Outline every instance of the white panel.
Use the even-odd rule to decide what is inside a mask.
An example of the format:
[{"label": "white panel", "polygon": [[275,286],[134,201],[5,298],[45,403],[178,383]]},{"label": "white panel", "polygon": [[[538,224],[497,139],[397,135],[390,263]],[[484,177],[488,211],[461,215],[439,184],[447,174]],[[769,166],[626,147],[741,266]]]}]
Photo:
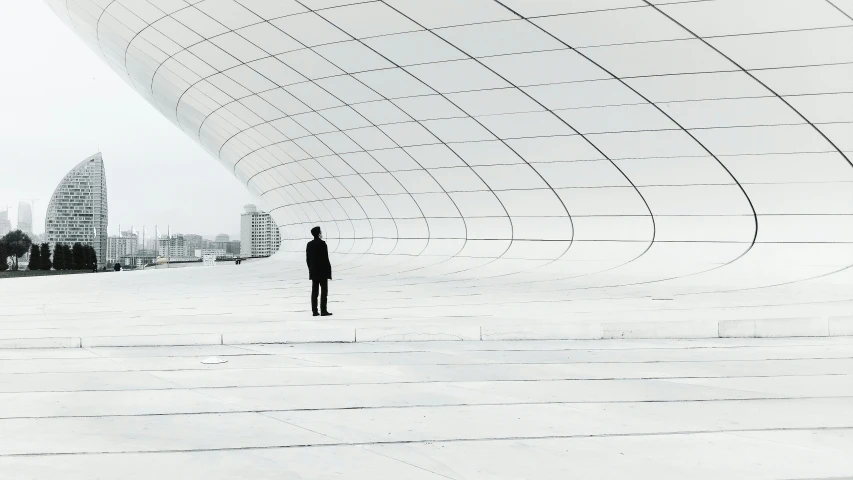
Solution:
[{"label": "white panel", "polygon": [[[450,285],[479,302],[490,292],[525,292],[523,314],[536,319],[541,311],[557,318],[567,304],[554,300],[553,291],[575,302],[588,293],[645,302],[653,290],[680,299],[702,292],[754,292],[782,283],[797,291],[812,277],[832,287],[849,283],[850,248],[853,237],[853,48],[850,0],[718,0],[712,1],[568,0],[396,0],[374,1],[336,0],[121,0],[52,1],[51,6],[138,92],[197,141],[265,203],[288,237],[283,255],[301,254],[307,228],[323,222],[332,250],[353,278],[372,277],[365,289],[410,271],[401,289]],[[651,315],[652,306],[614,302],[631,315]],[[709,304],[733,298],[747,306],[752,295],[715,295]],[[539,300],[539,284],[548,290],[548,302]],[[459,314],[490,307],[482,302]],[[583,306],[590,318],[602,312]]]}]

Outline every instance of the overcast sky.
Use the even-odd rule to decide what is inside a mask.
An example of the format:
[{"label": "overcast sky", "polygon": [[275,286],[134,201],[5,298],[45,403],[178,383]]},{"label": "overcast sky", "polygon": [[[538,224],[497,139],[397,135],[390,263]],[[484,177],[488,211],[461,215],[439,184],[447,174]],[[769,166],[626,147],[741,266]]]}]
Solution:
[{"label": "overcast sky", "polygon": [[61,22],[44,2],[35,0],[3,0],[0,23],[0,133],[0,211],[10,204],[10,216],[15,226],[18,201],[37,198],[34,213],[34,229],[37,234],[44,232],[44,213],[51,195],[61,178],[80,161],[100,150],[104,156],[108,188],[110,234],[116,234],[119,224],[124,229],[146,225],[150,232],[157,223],[163,232],[169,224],[173,232],[194,233],[211,236],[221,232],[236,236],[239,232],[239,215],[244,204],[254,201],[243,185],[224,168],[149,105]]}]

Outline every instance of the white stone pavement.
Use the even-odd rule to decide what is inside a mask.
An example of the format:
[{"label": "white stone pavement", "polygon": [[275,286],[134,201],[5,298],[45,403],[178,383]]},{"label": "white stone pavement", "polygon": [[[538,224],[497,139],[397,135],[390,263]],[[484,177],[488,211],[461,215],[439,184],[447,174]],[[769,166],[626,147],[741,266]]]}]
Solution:
[{"label": "white stone pavement", "polygon": [[[576,478],[839,479],[853,473],[853,338],[796,338],[784,339],[634,340],[380,343],[0,350],[0,477],[11,479],[332,479],[561,479]],[[228,362],[209,365],[201,362],[213,356]]]},{"label": "white stone pavement", "polygon": [[582,279],[551,282],[523,275],[471,278],[458,275],[434,276],[409,272],[381,275],[385,263],[377,260],[368,267],[340,265],[330,286],[330,307],[334,317],[312,317],[304,262],[273,259],[247,262],[243,265],[0,280],[0,348],[245,344],[276,342],[443,340],[479,340],[842,336],[853,335],[853,268],[833,275],[773,286],[773,278],[716,284],[690,283],[687,278],[667,282],[633,283],[631,278]]},{"label": "white stone pavement", "polygon": [[230,266],[2,280],[0,288],[0,479],[132,479],[494,479],[647,478],[839,479],[853,476],[853,307],[849,272],[827,284],[818,279],[774,288],[725,288],[697,285],[625,285],[602,288],[571,284],[494,285],[495,279],[453,279],[394,276],[384,280],[342,269],[332,285],[333,318],[313,318],[307,310],[307,284],[301,264],[270,260]]}]

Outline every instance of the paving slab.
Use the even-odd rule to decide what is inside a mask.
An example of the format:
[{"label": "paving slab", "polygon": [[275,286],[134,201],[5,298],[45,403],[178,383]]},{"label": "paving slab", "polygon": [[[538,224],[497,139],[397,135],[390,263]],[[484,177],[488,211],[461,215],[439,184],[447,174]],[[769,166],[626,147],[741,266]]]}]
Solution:
[{"label": "paving slab", "polygon": [[[754,290],[722,289],[717,286],[683,285],[662,283],[632,284],[630,279],[613,278],[614,286],[566,282],[560,288],[520,282],[518,276],[438,281],[431,270],[381,278],[353,263],[353,275],[344,275],[334,282],[334,317],[312,317],[306,299],[308,291],[300,263],[279,257],[238,267],[169,269],[83,276],[79,278],[38,277],[3,282],[4,312],[0,312],[0,348],[71,348],[103,346],[166,346],[305,342],[454,341],[600,339],[697,339],[725,337],[834,336],[852,336],[853,297],[849,289],[853,272],[828,279],[803,280],[792,286],[781,285]],[[46,301],[40,291],[56,292]]]},{"label": "paving slab", "polygon": [[[391,444],[366,447],[371,450],[450,478],[486,480],[532,478],[553,480],[571,478],[606,480],[628,476],[636,478],[662,479],[666,478],[717,479],[848,479],[853,469],[853,459],[847,454],[853,446],[853,430],[831,431],[817,429],[798,432],[779,431],[743,434],[725,433],[682,434],[636,436],[610,436],[586,438],[511,440],[480,442],[445,442],[407,445]],[[812,438],[809,448],[788,442],[801,437]]]},{"label": "paving slab", "polygon": [[[853,477],[853,465],[846,454],[853,446],[853,337],[826,335],[845,331],[848,317],[828,307],[817,316],[805,315],[807,308],[793,307],[784,323],[765,322],[767,310],[705,308],[703,300],[675,310],[641,298],[577,297],[573,315],[524,321],[522,309],[505,305],[477,316],[472,310],[504,300],[481,295],[441,297],[456,303],[457,318],[433,308],[407,308],[401,296],[430,293],[388,284],[373,303],[346,295],[338,306],[358,306],[358,311],[315,322],[298,309],[303,299],[288,286],[265,297],[242,271],[232,270],[238,277],[191,283],[199,274],[179,273],[125,277],[126,284],[107,287],[100,296],[63,297],[48,309],[21,310],[21,316],[0,316],[5,338],[79,338],[80,346],[0,350],[0,477],[91,480],[93,472],[123,472],[128,479],[335,478],[457,479],[462,480],[601,478],[695,478],[792,479]],[[733,338],[718,338],[721,321],[738,328],[745,332]],[[771,296],[730,298],[746,305],[784,300]],[[160,286],[159,280],[171,276],[187,285],[173,292]],[[136,292],[158,297],[158,306],[146,311]],[[347,295],[368,291],[366,285],[349,285]],[[247,305],[242,311],[223,298],[230,295]],[[825,327],[824,336],[789,336],[816,333]]]},{"label": "paving slab", "polygon": [[174,451],[186,451],[336,443],[332,439],[266,416],[250,413],[228,414],[178,415],[154,415],[103,417],[84,417],[8,419],[0,420],[3,435],[0,439],[0,456],[28,454],[67,454]]},{"label": "paving slab", "polygon": [[0,456],[0,470],[10,478],[25,478],[79,480],[105,479],[114,477],[98,477],[96,472],[110,472],[121,471],[122,480],[178,479],[183,480],[232,480],[236,479],[273,480],[325,479],[342,478],[364,480],[383,478],[414,480],[447,480],[447,476],[435,473],[389,456],[383,452],[368,450],[360,446],[315,448],[271,448],[181,452],[36,456]]}]

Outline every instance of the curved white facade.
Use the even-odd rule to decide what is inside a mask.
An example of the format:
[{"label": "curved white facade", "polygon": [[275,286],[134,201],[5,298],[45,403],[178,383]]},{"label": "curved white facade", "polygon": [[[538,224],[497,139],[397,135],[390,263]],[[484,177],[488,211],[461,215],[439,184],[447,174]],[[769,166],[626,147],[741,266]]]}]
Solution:
[{"label": "curved white facade", "polygon": [[47,208],[45,219],[45,238],[52,246],[57,243],[72,244],[77,242],[94,247],[99,267],[105,265],[107,249],[108,205],[105,170],[102,155],[98,153],[82,161],[64,176],[52,195]]},{"label": "curved white facade", "polygon": [[853,3],[840,0],[724,0],[673,3],[626,0],[392,0],[361,2],[342,0],[48,0],[56,12],[139,93],[265,200],[282,233],[282,250],[301,253],[310,227],[320,224],[342,268],[370,275],[409,274],[449,279],[494,277],[481,286],[547,281],[549,290],[661,284],[682,292],[763,287],[831,276],[853,266]]}]

